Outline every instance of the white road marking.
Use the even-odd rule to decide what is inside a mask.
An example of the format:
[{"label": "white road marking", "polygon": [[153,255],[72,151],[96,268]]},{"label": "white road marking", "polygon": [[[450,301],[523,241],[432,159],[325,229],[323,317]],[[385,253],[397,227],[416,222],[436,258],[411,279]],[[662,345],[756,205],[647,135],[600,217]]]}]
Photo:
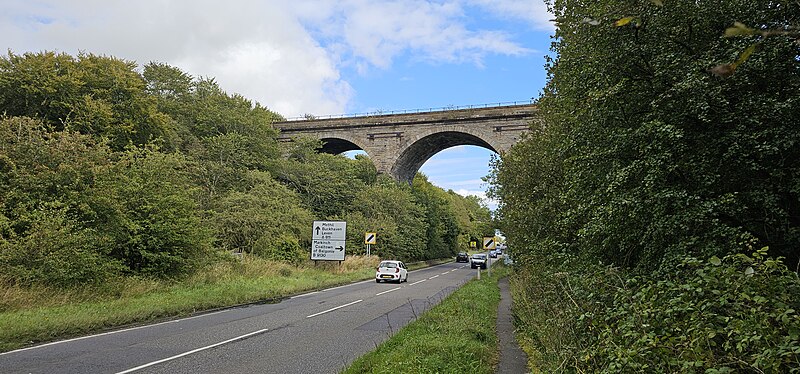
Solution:
[{"label": "white road marking", "polygon": [[433,279],[438,277],[441,275],[436,275],[434,276],[433,276],[427,279]]},{"label": "white road marking", "polygon": [[136,371],[155,365],[182,357],[205,350],[239,340],[255,335],[262,333],[267,331],[269,329],[263,329],[256,331],[217,343],[204,347],[196,349],[160,360],[159,360],[116,373],[119,374],[123,374],[132,372]]},{"label": "white road marking", "polygon": [[408,285],[408,286],[412,286],[425,281],[428,279],[424,279],[419,281],[418,281]]},{"label": "white road marking", "polygon": [[35,349],[58,344],[70,342],[113,334],[130,331],[151,327],[183,321],[217,314],[229,311],[228,309],[199,315],[185,318],[167,321],[149,325],[140,326],[97,334],[85,336],[64,340],[52,342],[30,347],[18,349],[17,350],[1,353],[0,355],[5,355],[18,352]]},{"label": "white road marking", "polygon": [[358,303],[363,301],[363,299],[359,299],[359,300],[346,304],[329,309],[318,313],[307,316],[306,318],[310,318],[323,314],[339,309],[345,307]]},{"label": "white road marking", "polygon": [[446,271],[448,272],[441,273],[441,275],[445,275],[449,273],[451,271]]},{"label": "white road marking", "polygon": [[391,292],[395,291],[402,288],[403,287],[398,287],[385,291],[381,292],[376,294],[375,296],[377,296]]},{"label": "white road marking", "polygon": [[321,292],[319,291],[313,291],[315,292],[311,292],[303,294],[290,297],[290,299],[298,298],[307,296]]}]

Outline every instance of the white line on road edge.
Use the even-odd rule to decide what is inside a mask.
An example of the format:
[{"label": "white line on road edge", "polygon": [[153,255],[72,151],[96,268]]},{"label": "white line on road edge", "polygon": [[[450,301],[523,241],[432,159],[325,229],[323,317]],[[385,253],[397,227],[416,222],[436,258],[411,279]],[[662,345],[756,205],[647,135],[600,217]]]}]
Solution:
[{"label": "white line on road edge", "polygon": [[336,307],[330,309],[314,314],[308,316],[305,318],[309,318],[317,316],[326,313],[345,307],[364,301],[361,299],[356,301],[346,304]]},{"label": "white line on road edge", "polygon": [[394,291],[395,291],[402,288],[403,287],[396,287],[396,288],[381,292],[376,294],[375,296],[377,296],[388,293]]},{"label": "white line on road edge", "polygon": [[439,275],[434,275],[436,276],[433,276],[427,279],[433,279],[439,277]]},{"label": "white line on road edge", "polygon": [[321,292],[319,291],[313,291],[315,292],[311,292],[303,294],[290,297],[290,299],[298,298],[311,295],[314,294]]},{"label": "white line on road edge", "polygon": [[17,350],[1,353],[0,356],[44,347],[58,344],[71,342],[86,339],[120,333],[130,331],[178,322],[184,321],[197,318],[204,317],[229,311],[229,309],[214,312],[178,319],[147,325],[140,326],[97,334],[52,342],[30,347],[18,349]]},{"label": "white line on road edge", "polygon": [[262,333],[267,331],[269,329],[263,329],[253,332],[237,337],[221,342],[217,343],[204,347],[192,350],[184,353],[160,360],[156,361],[136,367],[123,371],[116,373],[119,374],[123,374],[132,372],[161,363],[169,361],[215,347],[239,340],[258,334]]},{"label": "white line on road edge", "polygon": [[425,279],[418,281],[408,285],[409,286],[415,285],[422,282],[426,281],[428,279]]}]

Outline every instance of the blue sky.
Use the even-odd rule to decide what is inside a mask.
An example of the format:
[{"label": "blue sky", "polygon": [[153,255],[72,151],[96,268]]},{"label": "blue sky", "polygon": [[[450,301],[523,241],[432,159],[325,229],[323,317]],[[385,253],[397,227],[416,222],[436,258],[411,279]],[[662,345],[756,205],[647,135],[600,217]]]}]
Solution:
[{"label": "blue sky", "polygon": [[[75,54],[81,51],[126,59],[142,64],[157,60],[177,67],[194,76],[213,76],[224,90],[243,95],[289,117],[310,114],[320,115],[428,108],[528,100],[539,95],[545,82],[544,57],[548,52],[553,26],[542,0],[275,0],[263,1],[241,0],[144,0],[140,1],[108,0],[3,0],[0,5],[0,45],[17,54],[50,50]],[[442,152],[430,159],[421,170],[437,185],[463,194],[482,194],[486,187],[480,179],[487,174],[491,152],[480,148],[459,146]]]}]

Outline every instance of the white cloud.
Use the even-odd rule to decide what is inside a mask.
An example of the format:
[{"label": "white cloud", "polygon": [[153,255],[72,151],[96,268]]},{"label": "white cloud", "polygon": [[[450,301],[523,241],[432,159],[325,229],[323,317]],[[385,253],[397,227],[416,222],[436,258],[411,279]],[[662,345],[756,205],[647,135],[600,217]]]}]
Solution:
[{"label": "white cloud", "polygon": [[555,26],[552,20],[554,17],[548,10],[544,0],[468,0],[468,3],[481,7],[499,16],[510,19],[517,19],[525,21],[531,24],[535,29],[547,31],[555,31]]},{"label": "white cloud", "polygon": [[[465,25],[465,16],[462,1],[452,1],[436,2],[421,0],[393,1],[379,0],[307,0],[297,2],[296,9],[303,11],[298,15],[324,37],[334,41],[340,46],[347,46],[343,56],[350,56],[345,62],[354,66],[362,73],[373,66],[384,69],[390,67],[394,59],[401,54],[410,52],[419,60],[436,63],[474,63],[480,65],[487,54],[522,55],[531,51],[513,42],[504,32],[489,30],[470,30]],[[320,6],[316,9],[311,7],[311,3]]]},{"label": "white cloud", "polygon": [[503,32],[471,24],[465,7],[480,6],[501,17],[529,13],[531,1],[487,0],[282,0],[278,1],[216,0],[158,0],[136,1],[110,0],[5,0],[0,3],[0,32],[6,47],[17,53],[51,50],[75,54],[81,52],[110,55],[143,64],[152,61],[163,62],[177,67],[192,75],[214,77],[224,90],[255,100],[288,117],[308,113],[343,113],[356,93],[340,72],[350,66],[363,72],[372,68],[389,69],[399,56],[408,56],[409,61],[432,63],[470,63],[480,66],[487,55],[517,56],[531,52]]},{"label": "white cloud", "polygon": [[309,112],[342,113],[353,94],[352,88],[340,76],[337,63],[325,49],[311,37],[284,2],[218,1],[207,0],[199,1],[156,0],[135,2],[87,0],[66,2],[46,0],[36,2],[13,0],[0,5],[0,28],[8,47],[15,53],[55,50],[73,54],[83,51],[96,54],[107,54],[144,64],[150,61],[164,62],[177,67],[192,75],[214,77],[224,90],[255,100],[288,117]]},{"label": "white cloud", "polygon": [[462,196],[475,196],[479,198],[489,209],[493,211],[497,209],[499,205],[499,201],[495,199],[491,199],[487,197],[485,191],[477,190],[459,189],[453,191]]}]

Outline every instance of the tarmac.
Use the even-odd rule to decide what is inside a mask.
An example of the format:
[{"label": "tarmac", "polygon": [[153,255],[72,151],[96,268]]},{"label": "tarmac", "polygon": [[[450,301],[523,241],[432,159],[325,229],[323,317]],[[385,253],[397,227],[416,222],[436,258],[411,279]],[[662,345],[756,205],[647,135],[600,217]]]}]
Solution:
[{"label": "tarmac", "polygon": [[498,306],[496,329],[499,341],[500,353],[499,363],[496,370],[497,374],[512,374],[531,373],[527,366],[528,358],[526,354],[519,346],[514,334],[513,317],[511,311],[512,300],[509,288],[509,282],[507,277],[499,280],[499,284],[501,299]]}]

